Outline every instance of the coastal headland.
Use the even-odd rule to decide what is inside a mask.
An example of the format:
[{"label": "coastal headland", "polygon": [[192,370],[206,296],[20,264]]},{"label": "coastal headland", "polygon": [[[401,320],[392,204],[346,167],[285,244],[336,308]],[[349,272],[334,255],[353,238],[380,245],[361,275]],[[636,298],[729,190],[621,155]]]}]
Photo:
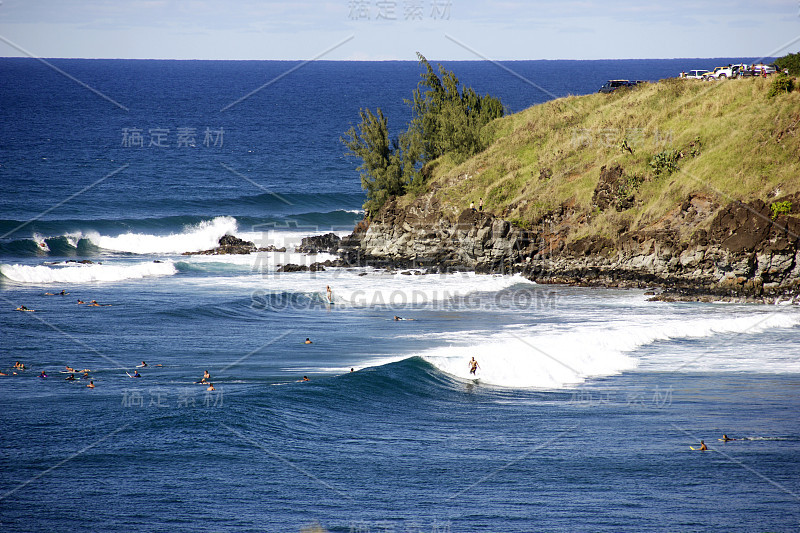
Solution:
[{"label": "coastal headland", "polygon": [[438,271],[467,270],[489,273],[520,273],[537,282],[594,286],[653,288],[659,299],[754,301],[769,303],[800,300],[800,95],[798,91],[768,97],[771,79],[745,79],[717,82],[671,79],[605,94],[560,98],[490,122],[482,132],[492,139],[486,150],[463,161],[445,155],[425,167],[427,177],[423,189],[390,199],[337,246],[344,263],[398,267],[421,266]]}]

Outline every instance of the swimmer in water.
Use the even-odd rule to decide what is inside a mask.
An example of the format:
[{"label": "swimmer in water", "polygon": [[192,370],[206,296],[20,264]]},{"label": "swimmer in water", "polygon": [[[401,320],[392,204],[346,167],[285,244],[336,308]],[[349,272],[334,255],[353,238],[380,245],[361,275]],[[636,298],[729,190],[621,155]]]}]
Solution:
[{"label": "swimmer in water", "polygon": [[709,450],[708,449],[703,440],[700,441],[701,446],[698,449],[698,450],[703,451]]},{"label": "swimmer in water", "polygon": [[469,363],[470,370],[470,374],[475,375],[478,368],[480,368],[478,363],[473,356]]},{"label": "swimmer in water", "polygon": [[89,378],[89,374],[88,371],[85,370],[83,374],[81,379],[87,379]]},{"label": "swimmer in water", "polygon": [[91,382],[87,385],[87,389],[88,388],[94,389],[95,388],[95,384],[94,386],[93,381],[89,381]]},{"label": "swimmer in water", "polygon": [[42,371],[41,372],[39,377],[45,379],[43,378],[47,378],[47,376],[44,370]]},{"label": "swimmer in water", "polygon": [[65,380],[70,381],[74,381],[75,379],[75,378],[74,374],[70,374]]},{"label": "swimmer in water", "polygon": [[306,382],[310,381],[308,377],[307,376],[303,376],[303,378],[298,382]]},{"label": "swimmer in water", "polygon": [[312,340],[311,342],[310,338],[305,338],[307,339],[303,342],[306,344],[312,344]]},{"label": "swimmer in water", "polygon": [[209,383],[209,385],[206,390],[209,391],[214,391],[216,390],[213,384],[214,383]]},{"label": "swimmer in water", "polygon": [[85,302],[79,299],[77,300],[77,304],[85,304]]}]

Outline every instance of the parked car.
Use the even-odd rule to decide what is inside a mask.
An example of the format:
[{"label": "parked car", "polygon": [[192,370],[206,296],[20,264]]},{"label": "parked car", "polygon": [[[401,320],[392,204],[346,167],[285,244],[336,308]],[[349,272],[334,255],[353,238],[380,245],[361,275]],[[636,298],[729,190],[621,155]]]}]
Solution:
[{"label": "parked car", "polygon": [[756,75],[760,76],[764,74],[770,75],[776,73],[778,70],[775,64],[771,64],[767,65],[763,64],[754,64],[751,68],[752,72]]},{"label": "parked car", "polygon": [[639,84],[646,83],[642,80],[610,80],[600,88],[597,92],[604,93],[610,93],[620,88],[625,87],[634,87]]},{"label": "parked car", "polygon": [[682,78],[687,79],[703,79],[704,76],[710,72],[710,71],[702,69],[696,70],[691,70],[687,72],[682,72]]},{"label": "parked car", "polygon": [[703,79],[709,80],[713,79],[718,80],[723,80],[728,78],[732,78],[736,77],[736,72],[732,64],[727,66],[719,67],[715,67],[713,71],[706,74]]}]

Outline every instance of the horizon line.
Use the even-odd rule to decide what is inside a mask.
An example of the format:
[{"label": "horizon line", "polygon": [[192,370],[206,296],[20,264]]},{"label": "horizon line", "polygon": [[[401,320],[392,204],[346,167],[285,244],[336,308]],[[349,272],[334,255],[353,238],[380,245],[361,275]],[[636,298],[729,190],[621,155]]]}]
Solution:
[{"label": "horizon line", "polygon": [[[754,56],[735,55],[737,56],[679,57],[644,57],[610,58],[579,59],[573,58],[548,58],[526,59],[428,59],[435,62],[443,61],[476,62],[498,61],[505,62],[534,61],[623,61],[646,60],[709,60],[713,59],[752,58],[766,59],[780,57],[775,55],[767,57],[752,55]],[[37,56],[37,58],[23,55],[15,56],[0,56],[0,59],[26,59],[35,60],[39,59],[56,60],[109,60],[132,61],[217,61],[256,62],[279,61],[284,62],[307,61],[307,58],[282,59],[234,59],[228,58],[224,59],[192,58],[137,58],[115,57],[51,57]],[[314,62],[409,62],[418,63],[417,59],[318,59]]]}]

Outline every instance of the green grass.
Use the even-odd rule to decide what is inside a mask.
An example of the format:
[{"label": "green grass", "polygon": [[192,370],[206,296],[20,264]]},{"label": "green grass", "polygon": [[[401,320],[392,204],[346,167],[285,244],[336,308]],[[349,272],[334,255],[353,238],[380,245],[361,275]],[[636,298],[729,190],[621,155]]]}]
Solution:
[{"label": "green grass", "polygon": [[[459,163],[446,156],[438,160],[423,193],[433,195],[443,204],[443,213],[453,216],[482,196],[486,210],[527,227],[534,227],[544,215],[564,204],[587,216],[571,230],[568,241],[590,235],[616,236],[621,229],[644,229],[666,215],[692,194],[705,193],[722,206],[733,200],[761,199],[769,202],[778,188],[783,196],[800,190],[800,91],[767,98],[771,81],[758,78],[712,82],[673,79],[613,93],[561,98],[494,121],[485,127],[484,134],[493,141],[485,151]],[[636,205],[620,214],[612,210],[596,214],[591,201],[603,165],[621,164],[626,174],[644,178],[636,193]],[[655,155],[672,149],[682,153],[675,172],[656,174],[650,163]],[[633,154],[621,149],[623,139],[633,150]],[[699,139],[700,145],[693,156],[691,144]],[[402,204],[414,199],[403,198]]]}]

